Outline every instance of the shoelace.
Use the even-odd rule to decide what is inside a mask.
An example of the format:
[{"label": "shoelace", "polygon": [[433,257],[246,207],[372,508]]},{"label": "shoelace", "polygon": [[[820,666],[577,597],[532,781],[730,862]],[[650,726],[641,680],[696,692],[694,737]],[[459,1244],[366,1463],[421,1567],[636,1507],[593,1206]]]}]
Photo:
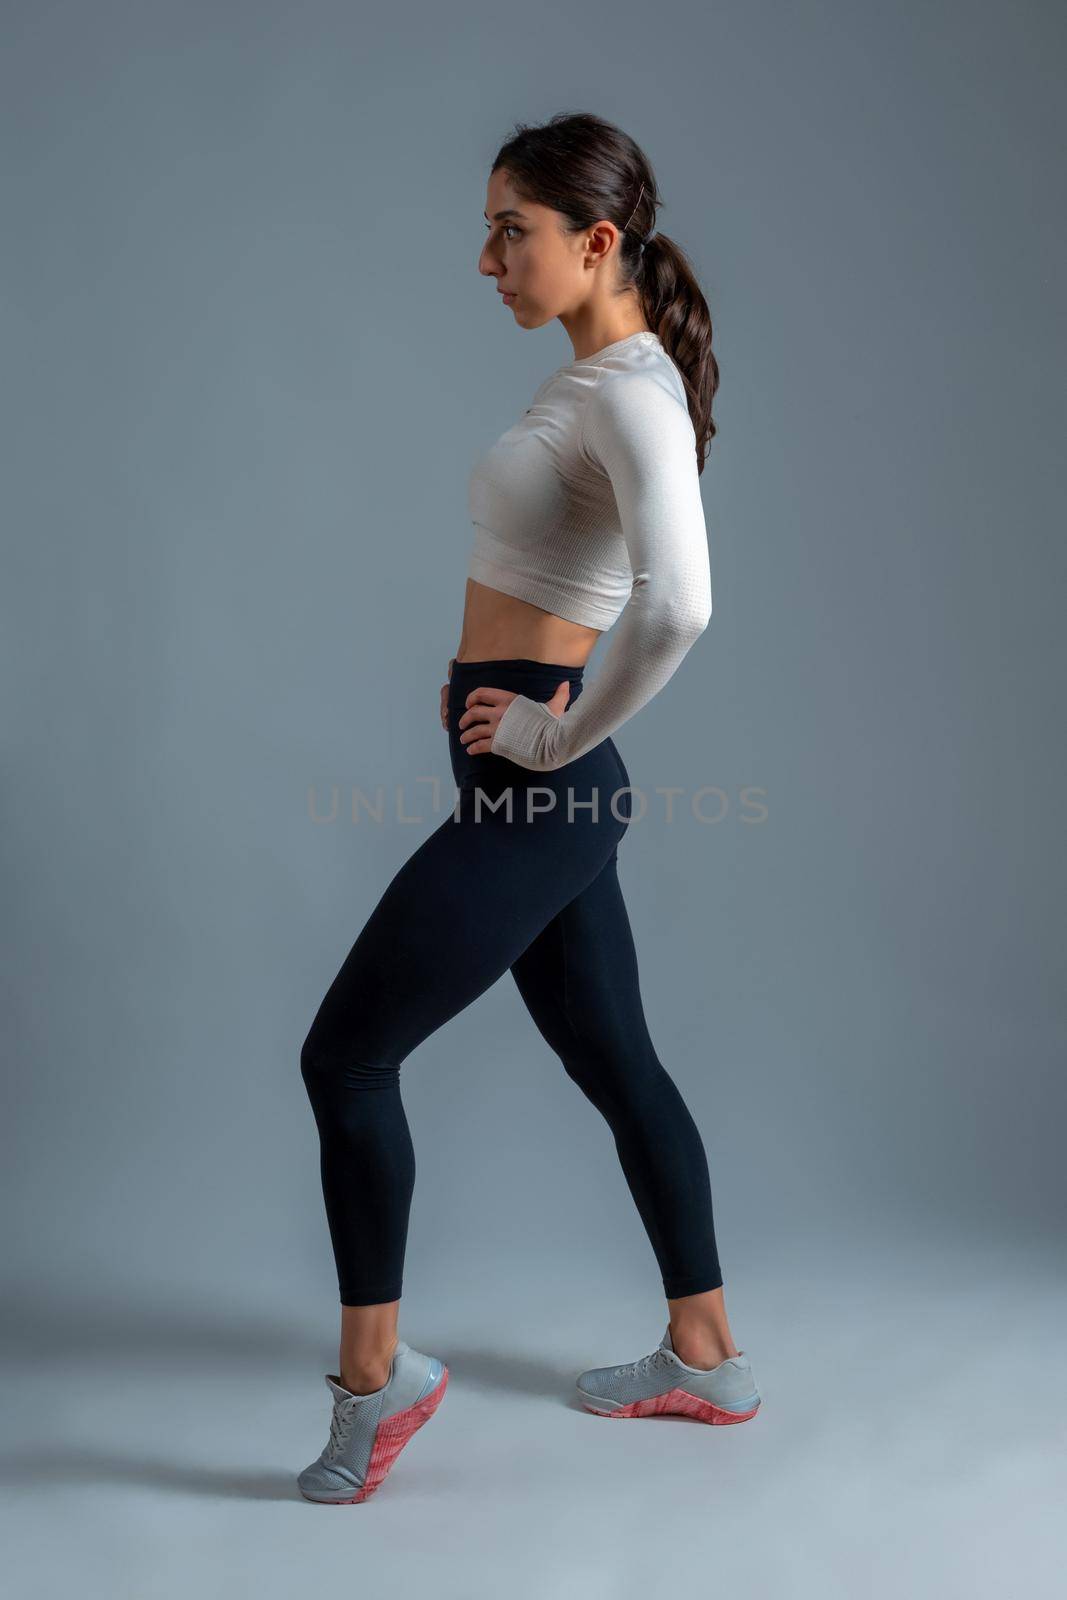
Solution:
[{"label": "shoelace", "polygon": [[355,1407],[337,1403],[331,1419],[329,1439],[324,1453],[327,1460],[333,1460],[344,1447],[347,1442]]},{"label": "shoelace", "polygon": [[630,1376],[635,1376],[638,1372],[645,1374],[654,1366],[660,1366],[666,1364],[666,1353],[661,1346],[639,1359],[620,1368],[620,1373]]}]

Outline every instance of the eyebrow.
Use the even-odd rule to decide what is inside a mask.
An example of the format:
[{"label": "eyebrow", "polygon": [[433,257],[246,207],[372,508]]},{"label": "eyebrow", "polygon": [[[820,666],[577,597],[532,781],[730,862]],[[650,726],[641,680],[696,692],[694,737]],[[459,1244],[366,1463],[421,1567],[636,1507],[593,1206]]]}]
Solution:
[{"label": "eyebrow", "polygon": [[[496,212],[491,220],[500,221],[510,217],[516,217],[526,219],[526,215],[519,210],[512,208],[506,208],[506,209]],[[488,213],[483,211],[483,215],[489,221]]]}]

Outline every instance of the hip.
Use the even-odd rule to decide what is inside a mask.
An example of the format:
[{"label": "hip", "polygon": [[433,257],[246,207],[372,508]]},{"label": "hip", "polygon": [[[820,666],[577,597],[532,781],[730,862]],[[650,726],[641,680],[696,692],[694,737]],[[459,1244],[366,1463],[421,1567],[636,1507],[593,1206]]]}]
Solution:
[{"label": "hip", "polygon": [[630,780],[614,741],[609,737],[576,759],[550,771],[531,771],[492,751],[472,755],[461,741],[458,723],[472,689],[495,686],[543,703],[549,701],[564,678],[570,685],[570,698],[562,716],[579,700],[583,687],[583,668],[519,658],[485,661],[458,661],[453,664],[448,696],[448,729],[451,766],[458,789],[480,788],[487,793],[499,793],[505,786],[545,788],[555,793],[574,786],[576,802],[582,792],[588,799],[594,790],[605,807],[616,790],[627,791],[616,800],[616,810],[628,820]]}]

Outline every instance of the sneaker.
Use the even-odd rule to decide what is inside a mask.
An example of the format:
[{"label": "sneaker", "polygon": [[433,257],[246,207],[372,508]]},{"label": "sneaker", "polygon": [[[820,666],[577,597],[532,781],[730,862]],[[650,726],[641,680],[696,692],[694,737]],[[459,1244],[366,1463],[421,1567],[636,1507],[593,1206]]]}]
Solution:
[{"label": "sneaker", "polygon": [[628,1418],[671,1414],[682,1415],[713,1424],[739,1423],[754,1416],[762,1401],[748,1359],[743,1350],[710,1369],[694,1368],[683,1363],[674,1351],[669,1328],[657,1349],[632,1363],[591,1369],[580,1374],[575,1388],[584,1408],[601,1416]]},{"label": "sneaker", "polygon": [[329,1440],[317,1460],[299,1473],[298,1484],[303,1497],[320,1503],[349,1504],[363,1502],[379,1487],[406,1443],[433,1414],[444,1395],[449,1376],[448,1368],[438,1359],[416,1351],[399,1339],[392,1357],[389,1379],[381,1388],[366,1395],[355,1395],[340,1384],[339,1375],[324,1375],[334,1401]]}]

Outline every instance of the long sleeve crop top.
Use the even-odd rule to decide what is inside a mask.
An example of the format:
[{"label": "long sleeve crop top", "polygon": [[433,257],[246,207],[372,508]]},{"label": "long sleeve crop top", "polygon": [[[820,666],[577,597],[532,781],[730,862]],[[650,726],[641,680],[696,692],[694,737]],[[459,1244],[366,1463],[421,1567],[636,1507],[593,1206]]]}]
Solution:
[{"label": "long sleeve crop top", "polygon": [[680,374],[656,334],[642,330],[557,370],[535,392],[531,406],[474,467],[469,480],[469,506],[475,534],[467,574],[477,581],[570,620],[606,631],[617,622],[599,673],[561,717],[521,693],[508,703],[494,733],[491,749],[529,770],[554,770],[593,748],[650,700],[666,683],[710,620],[712,607],[708,544],[697,470],[695,435]]}]

